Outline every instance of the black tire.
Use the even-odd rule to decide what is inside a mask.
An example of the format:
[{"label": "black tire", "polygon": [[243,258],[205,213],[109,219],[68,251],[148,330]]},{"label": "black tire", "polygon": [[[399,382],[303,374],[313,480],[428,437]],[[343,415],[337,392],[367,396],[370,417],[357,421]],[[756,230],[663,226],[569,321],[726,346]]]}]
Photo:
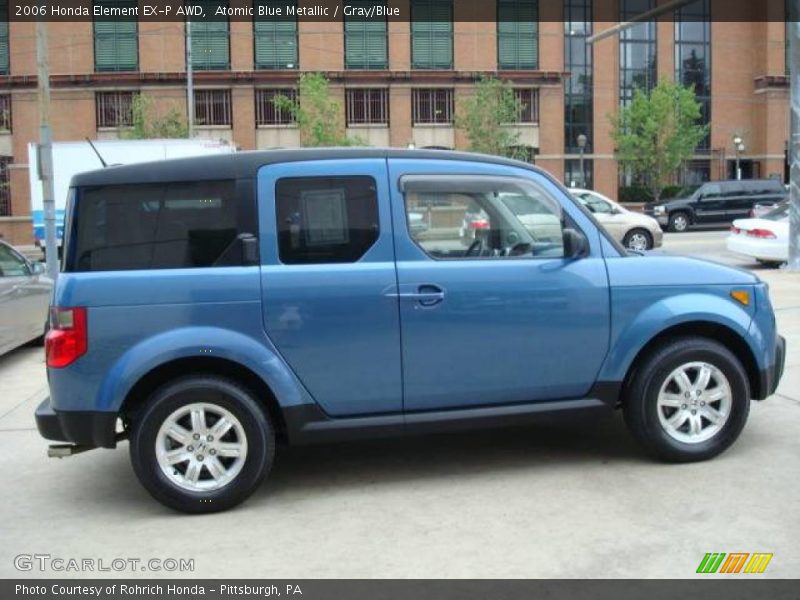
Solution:
[{"label": "black tire", "polygon": [[[186,376],[165,384],[153,393],[143,408],[131,417],[130,455],[133,468],[140,482],[155,499],[173,509],[188,513],[208,513],[226,510],[242,502],[253,493],[271,468],[275,452],[275,439],[274,430],[267,413],[258,403],[250,391],[229,380],[215,376]],[[212,404],[230,412],[241,424],[247,444],[247,453],[240,471],[224,486],[215,490],[194,491],[185,489],[170,480],[160,467],[156,455],[156,442],[160,427],[173,412],[184,406],[198,402]]]},{"label": "black tire", "polygon": [[780,268],[783,264],[783,262],[779,261],[773,261],[760,259],[756,259],[757,262],[762,265],[768,268]]},{"label": "black tire", "polygon": [[675,232],[679,233],[687,231],[692,222],[689,214],[683,211],[677,211],[669,215],[669,221],[668,228],[670,232]]},{"label": "black tire", "polygon": [[[646,229],[640,228],[636,228],[626,233],[623,239],[623,244],[625,248],[637,250],[649,250],[653,248],[653,239],[651,234]],[[636,236],[643,236],[646,241],[646,247],[642,249],[631,248],[631,244],[635,237]]]},{"label": "black tire", "polygon": [[[715,341],[701,337],[684,337],[675,339],[656,349],[637,370],[626,389],[623,401],[623,411],[627,426],[639,443],[651,454],[659,459],[671,462],[691,462],[709,459],[726,450],[739,436],[747,420],[750,404],[750,391],[748,378],[745,370],[739,361],[727,348]],[[670,436],[660,422],[658,412],[657,399],[662,386],[670,374],[681,365],[695,361],[708,363],[719,369],[728,381],[732,395],[730,412],[726,422],[710,439],[696,443],[685,443]]]}]

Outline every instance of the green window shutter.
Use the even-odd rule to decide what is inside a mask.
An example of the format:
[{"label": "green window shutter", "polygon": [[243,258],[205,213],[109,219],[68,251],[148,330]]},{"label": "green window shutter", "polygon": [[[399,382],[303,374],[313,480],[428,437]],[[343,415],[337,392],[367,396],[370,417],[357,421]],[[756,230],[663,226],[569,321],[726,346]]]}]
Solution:
[{"label": "green window shutter", "polygon": [[500,69],[538,69],[538,0],[498,0],[498,65]]},{"label": "green window shutter", "polygon": [[[191,21],[192,53],[192,64],[194,70],[223,70],[230,69],[229,38],[229,23],[226,19],[208,20],[201,22]],[[195,4],[203,6],[205,15],[213,15],[218,5],[227,7],[227,3],[211,2],[204,0]]]},{"label": "green window shutter", "polygon": [[[254,22],[254,38],[255,68],[260,69],[298,69],[297,28],[296,19],[279,19],[264,17],[265,21],[257,18]],[[280,6],[285,6],[285,3],[279,3]],[[262,0],[261,4],[269,3]]]},{"label": "green window shutter", "polygon": [[9,41],[8,18],[8,5],[7,0],[0,0],[0,74],[9,74]]},{"label": "green window shutter", "polygon": [[[108,71],[133,71],[138,70],[138,26],[137,21],[120,21],[112,17],[93,21],[94,36],[95,70],[99,72]],[[119,7],[133,7],[137,5],[136,0],[104,0],[95,4]]]},{"label": "green window shutter", "polygon": [[[388,65],[387,32],[386,20],[350,18],[345,20],[344,28],[345,34],[345,67],[349,69],[386,69]],[[363,0],[350,4],[366,8],[377,5],[375,1]]]},{"label": "green window shutter", "polygon": [[412,68],[427,69],[451,69],[453,65],[453,7],[452,0],[412,0]]}]

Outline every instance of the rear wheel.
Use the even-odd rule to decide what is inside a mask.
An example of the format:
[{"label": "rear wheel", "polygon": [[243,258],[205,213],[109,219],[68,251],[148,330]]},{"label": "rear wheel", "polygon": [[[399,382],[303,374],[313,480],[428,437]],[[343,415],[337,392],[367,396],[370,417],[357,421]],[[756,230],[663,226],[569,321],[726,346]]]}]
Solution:
[{"label": "rear wheel", "polygon": [[690,223],[688,214],[684,212],[675,212],[670,215],[668,227],[671,232],[684,232],[688,230]]},{"label": "rear wheel", "polygon": [[736,440],[745,424],[749,412],[750,394],[746,372],[736,357],[726,348],[715,341],[699,337],[687,337],[671,341],[654,352],[637,371],[627,390],[624,400],[624,412],[626,423],[636,439],[653,455],[666,461],[685,462],[704,460],[720,454]]},{"label": "rear wheel", "polygon": [[779,268],[784,263],[780,261],[775,261],[760,259],[756,259],[758,263],[766,267],[771,268]]},{"label": "rear wheel", "polygon": [[652,237],[649,232],[644,229],[633,229],[626,234],[623,240],[623,245],[627,248],[632,250],[641,251],[652,249],[653,245]]},{"label": "rear wheel", "polygon": [[213,376],[191,376],[166,384],[153,394],[142,411],[133,417],[130,451],[133,468],[142,485],[160,502],[176,510],[191,513],[201,513],[221,511],[239,504],[253,492],[271,468],[275,450],[274,431],[268,416],[249,391],[228,380]]}]

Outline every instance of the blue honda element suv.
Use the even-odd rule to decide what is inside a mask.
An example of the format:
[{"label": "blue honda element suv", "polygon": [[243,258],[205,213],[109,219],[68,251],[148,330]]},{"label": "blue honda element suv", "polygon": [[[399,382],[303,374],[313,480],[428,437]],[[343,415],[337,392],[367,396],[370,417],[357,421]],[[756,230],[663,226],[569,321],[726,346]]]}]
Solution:
[{"label": "blue honda element suv", "polygon": [[[717,455],[733,443],[746,423],[750,401],[772,395],[784,370],[785,342],[778,335],[766,284],[747,272],[688,258],[630,253],[619,246],[552,176],[532,165],[493,157],[437,151],[366,149],[261,151],[114,167],[74,176],[68,203],[63,266],[55,290],[46,349],[50,396],[36,411],[37,426],[56,457],[129,440],[133,469],[144,487],[160,502],[187,513],[231,508],[251,494],[270,469],[278,442],[293,444],[469,427],[521,424],[545,415],[579,413],[602,415],[620,408],[633,435],[652,455],[667,461],[698,461]],[[472,236],[460,235],[466,215],[483,215],[487,224]]]}]

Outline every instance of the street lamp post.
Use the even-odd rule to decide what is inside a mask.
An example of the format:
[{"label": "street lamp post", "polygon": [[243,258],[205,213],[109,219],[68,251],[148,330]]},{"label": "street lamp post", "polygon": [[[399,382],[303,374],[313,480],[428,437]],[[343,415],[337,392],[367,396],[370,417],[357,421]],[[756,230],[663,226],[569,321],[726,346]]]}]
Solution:
[{"label": "street lamp post", "polygon": [[581,179],[581,187],[586,189],[586,180],[584,158],[585,150],[588,140],[587,136],[583,134],[579,134],[577,137],[577,143],[579,150],[580,157],[579,164],[580,173]]},{"label": "street lamp post", "polygon": [[740,163],[741,155],[745,150],[745,146],[742,137],[736,134],[733,138],[733,142],[735,150],[736,158],[736,179],[741,181],[742,177],[741,168]]}]

